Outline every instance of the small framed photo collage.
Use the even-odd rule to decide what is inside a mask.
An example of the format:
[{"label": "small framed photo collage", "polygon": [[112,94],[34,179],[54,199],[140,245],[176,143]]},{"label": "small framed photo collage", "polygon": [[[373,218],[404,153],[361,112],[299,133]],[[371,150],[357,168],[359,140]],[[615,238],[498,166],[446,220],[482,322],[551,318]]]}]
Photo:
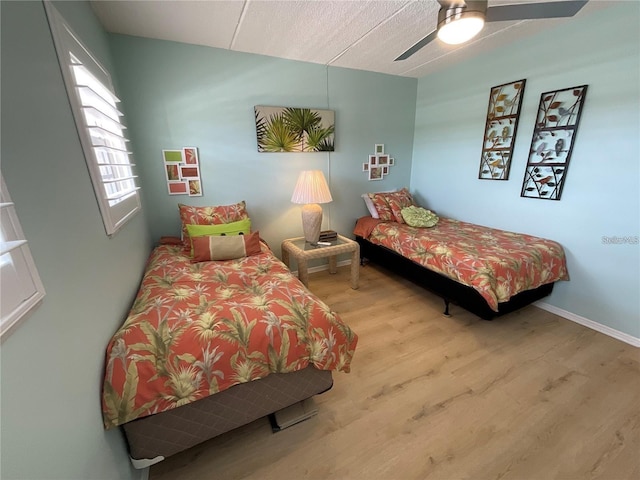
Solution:
[{"label": "small framed photo collage", "polygon": [[368,181],[377,180],[382,180],[385,175],[389,174],[390,169],[395,163],[394,159],[384,152],[384,144],[376,144],[374,149],[375,153],[368,156],[368,162],[363,163],[363,172],[368,172]]},{"label": "small framed photo collage", "polygon": [[162,152],[169,195],[179,195],[202,196],[202,189],[198,151],[197,147],[184,147],[180,150],[163,150]]}]

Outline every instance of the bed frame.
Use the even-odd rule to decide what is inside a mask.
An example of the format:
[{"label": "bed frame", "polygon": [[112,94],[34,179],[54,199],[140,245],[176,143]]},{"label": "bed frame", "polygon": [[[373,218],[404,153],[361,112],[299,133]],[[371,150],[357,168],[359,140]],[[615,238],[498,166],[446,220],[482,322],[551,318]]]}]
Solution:
[{"label": "bed frame", "polygon": [[313,365],[302,370],[284,374],[271,374],[261,379],[237,385],[223,391],[186,405],[177,408],[134,420],[122,425],[128,443],[131,462],[136,469],[146,468],[161,461],[170,456],[219,435],[290,406],[332,388],[333,383],[331,371],[318,370]]},{"label": "bed frame", "polygon": [[441,297],[445,303],[444,315],[449,316],[449,306],[451,302],[486,320],[490,320],[494,318],[514,311],[549,295],[553,289],[553,283],[545,284],[535,289],[524,291],[514,296],[507,302],[499,303],[499,307],[497,312],[491,309],[484,298],[473,288],[462,284],[443,275],[428,269],[386,247],[374,244],[359,236],[355,237],[360,246],[361,265],[365,265],[365,259],[380,265],[403,277],[408,279]]}]

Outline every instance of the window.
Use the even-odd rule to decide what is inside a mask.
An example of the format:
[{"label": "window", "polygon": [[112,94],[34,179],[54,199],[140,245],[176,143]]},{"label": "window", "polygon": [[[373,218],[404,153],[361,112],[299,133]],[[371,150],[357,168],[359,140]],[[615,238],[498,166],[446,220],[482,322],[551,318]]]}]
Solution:
[{"label": "window", "polygon": [[4,338],[41,300],[44,296],[45,292],[34,263],[26,240],[23,233],[12,202],[2,177],[1,181],[0,202],[1,227],[0,232],[0,303],[0,338]]},{"label": "window", "polygon": [[123,114],[119,111],[117,105],[120,101],[115,95],[110,75],[83,45],[50,2],[46,1],[45,5],[66,87],[85,157],[107,234],[112,236],[141,208],[136,178],[127,145],[126,127],[122,123]]}]

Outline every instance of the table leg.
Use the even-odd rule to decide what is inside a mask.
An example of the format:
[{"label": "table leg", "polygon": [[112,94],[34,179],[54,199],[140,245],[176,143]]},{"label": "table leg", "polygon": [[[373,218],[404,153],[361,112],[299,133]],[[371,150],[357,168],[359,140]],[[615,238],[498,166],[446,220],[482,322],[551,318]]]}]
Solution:
[{"label": "table leg", "polygon": [[334,255],[329,257],[329,270],[331,274],[335,274],[337,271],[337,256]]},{"label": "table leg", "polygon": [[307,261],[304,259],[297,258],[298,268],[298,276],[300,281],[307,287],[308,287],[309,278],[308,273],[308,268]]},{"label": "table leg", "polygon": [[358,289],[359,285],[359,269],[360,265],[359,264],[360,259],[359,248],[359,244],[357,249],[356,248],[352,254],[351,265],[351,283],[352,289]]}]

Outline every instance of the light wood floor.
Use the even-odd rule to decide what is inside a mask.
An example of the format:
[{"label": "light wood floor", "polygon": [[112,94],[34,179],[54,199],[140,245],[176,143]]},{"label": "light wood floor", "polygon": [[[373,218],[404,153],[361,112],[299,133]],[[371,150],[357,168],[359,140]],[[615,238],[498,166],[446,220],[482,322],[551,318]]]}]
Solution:
[{"label": "light wood floor", "polygon": [[273,435],[265,418],[174,456],[152,467],[149,479],[261,479],[446,479],[592,479],[623,480],[640,478],[640,350],[532,306],[493,321],[482,321],[454,305],[451,318],[442,317],[442,301],[433,295],[370,264],[361,269],[360,290],[349,289],[349,267],[339,268],[336,276],[325,271],[310,275],[310,289],[324,299],[360,336],[350,374],[334,373],[334,389],[314,398],[320,412],[316,417]]}]

